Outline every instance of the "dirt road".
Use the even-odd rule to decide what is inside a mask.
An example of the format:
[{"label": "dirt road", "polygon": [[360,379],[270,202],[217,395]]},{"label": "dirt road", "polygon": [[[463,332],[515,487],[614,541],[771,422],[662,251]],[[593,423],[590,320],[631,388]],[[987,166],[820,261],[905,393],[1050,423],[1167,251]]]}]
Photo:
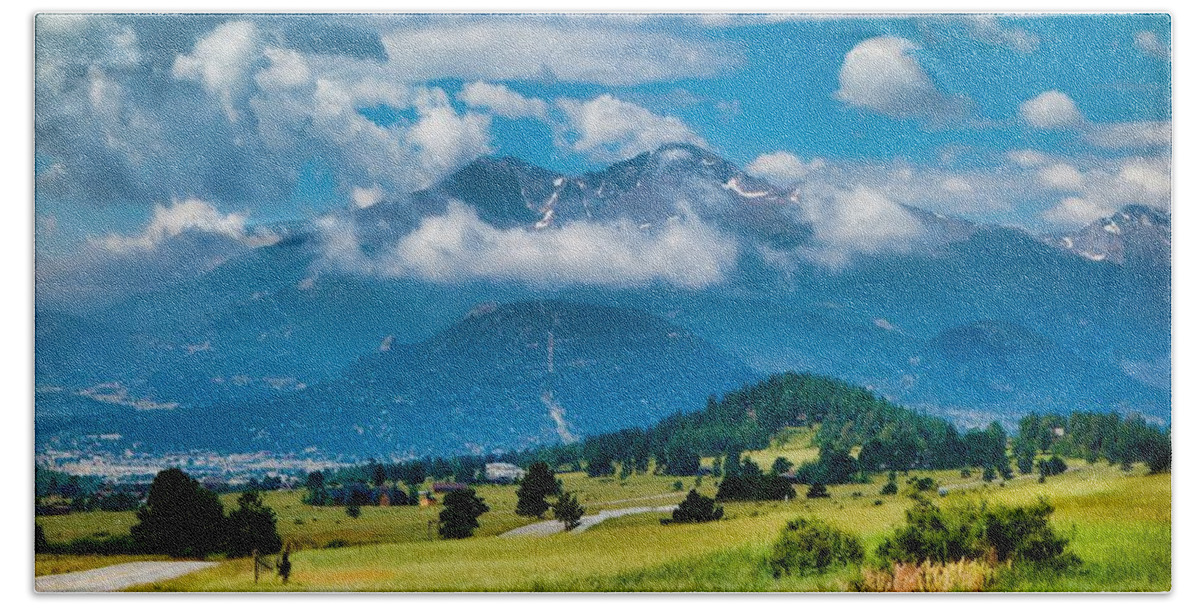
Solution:
[{"label": "dirt road", "polygon": [[[670,512],[676,509],[675,504],[665,506],[643,507],[632,507],[621,509],[605,510],[593,515],[582,516],[580,525],[571,532],[579,533],[608,519],[639,513],[656,512]],[[498,535],[502,537],[523,536],[544,536],[564,531],[564,525],[556,519],[538,522],[508,531]]]},{"label": "dirt road", "polygon": [[134,585],[150,583],[171,579],[199,570],[217,565],[218,562],[185,561],[169,562],[153,562],[148,561],[125,563],[101,568],[55,575],[35,577],[35,590],[39,592],[96,592],[117,591]]}]

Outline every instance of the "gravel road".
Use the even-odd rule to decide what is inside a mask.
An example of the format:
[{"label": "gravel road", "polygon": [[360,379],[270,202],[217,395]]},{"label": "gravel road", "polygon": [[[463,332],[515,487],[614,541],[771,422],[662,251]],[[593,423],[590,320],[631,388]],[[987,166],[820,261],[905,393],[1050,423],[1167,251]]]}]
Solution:
[{"label": "gravel road", "polygon": [[158,562],[147,561],[125,563],[101,568],[55,575],[35,577],[35,591],[40,592],[98,592],[117,591],[134,585],[151,583],[171,579],[203,569],[217,565],[218,562],[184,561],[162,561]]},{"label": "gravel road", "polygon": [[[579,533],[608,519],[639,513],[654,512],[662,512],[667,513],[672,511],[676,508],[675,504],[666,506],[644,507],[630,507],[621,509],[605,510],[593,515],[582,516],[580,525],[571,532]],[[502,533],[500,537],[527,536],[543,536],[564,531],[564,525],[556,520],[548,520],[534,523]]]}]

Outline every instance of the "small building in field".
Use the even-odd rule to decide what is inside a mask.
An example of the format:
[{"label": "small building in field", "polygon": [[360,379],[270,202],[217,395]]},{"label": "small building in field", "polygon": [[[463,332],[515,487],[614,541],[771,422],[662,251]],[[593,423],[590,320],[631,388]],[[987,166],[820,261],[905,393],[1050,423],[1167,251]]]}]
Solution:
[{"label": "small building in field", "polygon": [[433,482],[432,487],[433,492],[438,494],[452,492],[452,491],[469,489],[467,483],[453,482]]},{"label": "small building in field", "polygon": [[518,481],[523,478],[525,474],[525,470],[515,464],[503,462],[485,464],[485,478],[489,481],[495,483],[512,483]]}]

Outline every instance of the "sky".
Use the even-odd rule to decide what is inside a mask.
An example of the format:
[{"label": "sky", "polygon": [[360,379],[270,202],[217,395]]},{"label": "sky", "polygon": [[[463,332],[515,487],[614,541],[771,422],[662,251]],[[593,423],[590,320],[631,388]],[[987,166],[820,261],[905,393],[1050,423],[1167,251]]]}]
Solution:
[{"label": "sky", "polygon": [[844,196],[847,205],[880,200],[1046,233],[1069,231],[1132,203],[1171,208],[1171,19],[1165,15],[913,15],[898,17],[771,15],[38,15],[35,24],[35,247],[39,258],[155,252],[160,243],[186,233],[211,234],[248,248],[269,242],[268,224],[396,198],[429,186],[481,155],[512,155],[563,173],[593,170],[671,142],[696,143],[781,186],[824,184],[870,196]]}]

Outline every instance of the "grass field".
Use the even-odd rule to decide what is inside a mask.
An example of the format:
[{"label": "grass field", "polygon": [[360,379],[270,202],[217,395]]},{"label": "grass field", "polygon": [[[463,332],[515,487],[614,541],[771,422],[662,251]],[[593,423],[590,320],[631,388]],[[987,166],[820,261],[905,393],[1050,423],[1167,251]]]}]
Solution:
[{"label": "grass field", "polygon": [[[763,565],[767,549],[787,520],[799,516],[816,517],[859,534],[870,552],[889,531],[900,524],[912,500],[902,496],[878,497],[881,475],[873,483],[832,487],[832,499],[726,504],[726,520],[708,524],[662,526],[658,514],[635,515],[606,522],[582,534],[562,534],[539,538],[495,538],[495,533],[531,521],[511,514],[515,500],[512,487],[486,487],[479,490],[493,510],[483,517],[478,537],[459,541],[425,540],[425,521],[437,511],[410,507],[365,509],[360,520],[351,520],[339,509],[299,506],[297,493],[274,492],[267,501],[280,512],[281,531],[289,538],[308,538],[310,546],[321,546],[324,538],[345,538],[362,544],[342,548],[302,550],[293,555],[294,568],[291,583],[285,587],[271,576],[254,585],[249,560],[236,560],[175,580],[145,587],[141,590],[264,591],[293,590],[615,590],[730,590],[747,591],[848,589],[859,572],[852,567],[816,576],[773,578]],[[1171,586],[1170,475],[1147,476],[1139,467],[1128,473],[1106,465],[1086,466],[1072,461],[1073,470],[1040,484],[1028,476],[1000,485],[960,479],[957,470],[932,473],[941,485],[956,487],[945,500],[975,499],[1014,504],[1029,503],[1044,495],[1056,508],[1052,524],[1071,539],[1069,548],[1082,558],[1083,566],[1054,575],[1018,570],[1002,575],[998,588],[1014,590],[1082,590],[1165,591]],[[639,475],[623,481],[563,474],[566,489],[576,491],[596,510],[598,504],[673,493],[674,479]],[[678,496],[659,497],[630,504],[671,504]],[[700,490],[712,495],[712,479],[705,479]],[[694,480],[680,479],[686,490]],[[308,516],[303,525],[290,522]]]}]

